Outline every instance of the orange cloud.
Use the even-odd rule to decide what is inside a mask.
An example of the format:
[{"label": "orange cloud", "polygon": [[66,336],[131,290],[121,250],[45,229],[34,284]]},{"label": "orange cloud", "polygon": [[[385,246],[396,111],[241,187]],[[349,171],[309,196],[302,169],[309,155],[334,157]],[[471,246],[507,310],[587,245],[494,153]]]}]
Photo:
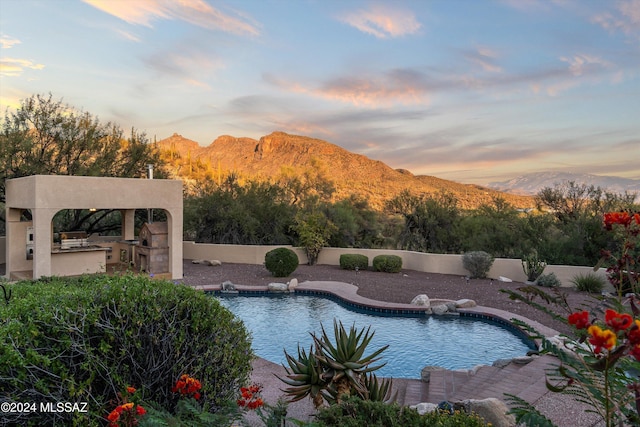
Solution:
[{"label": "orange cloud", "polygon": [[44,64],[37,64],[29,60],[22,59],[6,58],[7,57],[0,59],[0,75],[4,76],[13,77],[20,76],[25,69],[32,69],[39,70],[44,68]]},{"label": "orange cloud", "polygon": [[260,31],[257,26],[246,19],[232,16],[212,7],[203,0],[189,0],[173,1],[151,0],[122,1],[104,0],[82,0],[87,3],[106,13],[113,15],[131,24],[142,25],[150,27],[153,20],[162,19],[177,19],[205,28],[243,35],[259,35]]},{"label": "orange cloud", "polygon": [[265,75],[265,80],[289,92],[307,94],[316,97],[350,103],[357,106],[379,107],[397,104],[428,104],[428,99],[425,87],[415,80],[419,79],[408,72],[397,71],[376,77],[345,77],[332,80],[319,87],[311,87],[295,82],[286,81],[270,75]]},{"label": "orange cloud", "polygon": [[394,9],[385,5],[374,6],[369,10],[360,10],[352,12],[338,19],[343,22],[356,28],[361,31],[372,35],[378,38],[398,37],[415,33],[421,28],[421,24],[416,20],[415,15],[411,12],[406,10]]},{"label": "orange cloud", "polygon": [[13,47],[13,45],[20,44],[21,42],[20,40],[11,38],[3,34],[1,38],[0,36],[0,48],[4,49],[8,49]]}]

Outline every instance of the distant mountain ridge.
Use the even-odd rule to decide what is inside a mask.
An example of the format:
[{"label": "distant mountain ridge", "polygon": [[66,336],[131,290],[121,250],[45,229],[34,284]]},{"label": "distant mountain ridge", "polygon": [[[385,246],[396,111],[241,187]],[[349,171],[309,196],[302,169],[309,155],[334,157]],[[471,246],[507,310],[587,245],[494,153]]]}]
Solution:
[{"label": "distant mountain ridge", "polygon": [[546,187],[553,187],[557,184],[572,181],[578,184],[592,185],[614,193],[622,193],[626,192],[635,193],[640,195],[640,180],[624,178],[612,176],[601,176],[589,174],[580,174],[564,172],[539,172],[535,173],[525,174],[506,181],[492,182],[487,185],[491,188],[516,194],[534,195],[542,189]]},{"label": "distant mountain ridge", "polygon": [[489,204],[496,197],[501,197],[518,208],[528,208],[534,205],[532,197],[504,193],[482,186],[459,183],[425,175],[417,176],[404,169],[394,169],[383,163],[349,151],[323,140],[279,132],[274,132],[257,140],[250,138],[238,138],[226,135],[218,137],[207,148],[177,134],[157,142],[165,159],[169,159],[175,176],[190,178],[185,168],[185,158],[192,171],[194,162],[213,178],[233,172],[245,178],[263,180],[275,180],[286,168],[290,172],[301,173],[310,168],[321,169],[336,185],[336,200],[355,194],[368,199],[372,207],[381,210],[385,203],[405,189],[414,194],[433,194],[443,190],[454,194],[463,208],[474,208],[484,203]]}]

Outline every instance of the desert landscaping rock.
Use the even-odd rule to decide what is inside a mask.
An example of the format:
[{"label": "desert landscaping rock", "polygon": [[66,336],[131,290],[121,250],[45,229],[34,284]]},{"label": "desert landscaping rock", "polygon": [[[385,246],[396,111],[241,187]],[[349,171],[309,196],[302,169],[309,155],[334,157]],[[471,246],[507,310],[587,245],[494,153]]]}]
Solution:
[{"label": "desert landscaping rock", "polygon": [[489,423],[494,427],[516,427],[515,416],[506,414],[509,410],[504,402],[496,398],[488,398],[486,399],[479,400],[471,399],[462,401],[455,405],[454,408],[460,405],[466,413],[475,413]]},{"label": "desert landscaping rock", "polygon": [[412,305],[424,306],[425,308],[429,308],[430,306],[430,301],[429,297],[425,294],[420,294],[413,298],[411,302]]},{"label": "desert landscaping rock", "polygon": [[268,284],[268,290],[271,292],[287,292],[288,290],[288,285],[284,283],[281,283],[273,282]]},{"label": "desert landscaping rock", "polygon": [[467,308],[476,307],[477,305],[475,301],[470,299],[460,299],[455,302],[457,308]]},{"label": "desert landscaping rock", "polygon": [[448,312],[448,307],[444,304],[440,304],[431,307],[432,313],[435,315],[442,315]]}]

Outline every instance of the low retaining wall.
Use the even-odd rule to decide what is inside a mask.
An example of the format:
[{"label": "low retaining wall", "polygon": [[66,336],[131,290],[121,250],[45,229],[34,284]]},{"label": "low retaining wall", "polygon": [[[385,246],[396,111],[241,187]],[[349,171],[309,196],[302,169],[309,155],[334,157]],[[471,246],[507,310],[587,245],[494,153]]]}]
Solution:
[{"label": "low retaining wall", "polygon": [[[318,264],[339,265],[339,259],[341,254],[360,254],[368,256],[370,265],[374,257],[381,254],[391,254],[400,256],[403,260],[403,269],[435,273],[466,276],[470,273],[464,269],[462,262],[462,255],[442,254],[435,254],[398,250],[372,249],[338,248],[324,248],[319,255]],[[205,244],[186,241],[183,245],[183,258],[188,259],[213,259],[228,263],[263,264],[265,255],[268,251],[280,247],[288,247],[296,252],[301,264],[306,264],[308,260],[303,249],[284,245],[265,246],[253,245],[237,245]],[[501,276],[523,283],[526,279],[520,259],[514,259],[496,258],[489,273],[489,277],[497,279]],[[554,272],[564,287],[572,286],[571,281],[577,274],[584,274],[594,271],[592,267],[553,265],[547,265],[544,274]],[[605,269],[600,269],[597,274],[605,276]]]}]

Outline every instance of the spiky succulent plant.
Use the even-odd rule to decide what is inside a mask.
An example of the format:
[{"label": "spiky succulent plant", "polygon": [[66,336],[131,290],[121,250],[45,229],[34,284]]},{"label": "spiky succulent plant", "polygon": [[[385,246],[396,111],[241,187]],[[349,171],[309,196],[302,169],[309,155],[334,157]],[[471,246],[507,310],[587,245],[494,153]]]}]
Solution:
[{"label": "spiky succulent plant", "polygon": [[308,396],[312,397],[315,407],[323,405],[323,399],[331,403],[340,402],[342,395],[357,395],[364,399],[383,400],[389,400],[391,391],[391,380],[378,381],[376,376],[368,377],[371,372],[381,368],[385,364],[371,366],[380,359],[379,355],[388,348],[388,344],[367,356],[363,355],[374,334],[369,328],[358,331],[353,325],[348,332],[341,323],[334,319],[334,331],[335,345],[331,340],[323,327],[320,336],[312,335],[314,344],[310,348],[308,354],[298,346],[298,359],[285,352],[288,365],[286,378],[279,378],[291,387],[282,390],[291,397],[291,401],[296,401]]}]

